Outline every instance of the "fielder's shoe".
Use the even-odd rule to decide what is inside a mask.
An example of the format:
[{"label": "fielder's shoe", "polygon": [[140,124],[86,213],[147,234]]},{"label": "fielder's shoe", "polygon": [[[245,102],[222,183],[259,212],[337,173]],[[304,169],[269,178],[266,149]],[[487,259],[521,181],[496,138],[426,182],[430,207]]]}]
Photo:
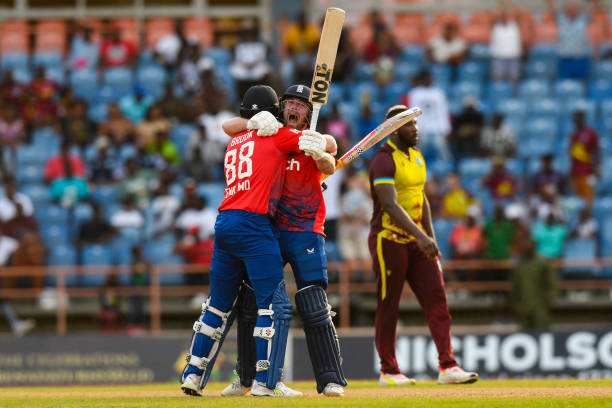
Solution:
[{"label": "fielder's shoe", "polygon": [[201,376],[197,376],[196,374],[189,374],[182,383],[181,388],[185,394],[192,396],[202,396],[202,389],[200,386]]},{"label": "fielder's shoe", "polygon": [[276,384],[276,388],[273,390],[267,388],[265,383],[253,380],[253,385],[251,391],[251,395],[256,396],[288,397],[292,397],[303,396],[302,392],[297,391],[290,388],[280,381]]},{"label": "fielder's shoe", "polygon": [[328,383],[325,387],[323,391],[323,394],[328,397],[339,397],[344,395],[344,389],[341,385],[334,383]]},{"label": "fielder's shoe", "polygon": [[408,384],[412,385],[416,383],[415,379],[410,378],[400,373],[398,374],[389,374],[382,372],[379,378],[379,385],[383,386],[392,385],[403,385]]},{"label": "fielder's shoe", "polygon": [[240,379],[241,378],[236,378],[236,380],[226,387],[221,393],[222,396],[243,396],[247,394],[251,389],[251,387],[246,387],[241,384]]},{"label": "fielder's shoe", "polygon": [[477,373],[473,372],[467,372],[462,369],[458,366],[454,366],[446,369],[439,368],[438,384],[470,384],[476,382],[479,378]]}]

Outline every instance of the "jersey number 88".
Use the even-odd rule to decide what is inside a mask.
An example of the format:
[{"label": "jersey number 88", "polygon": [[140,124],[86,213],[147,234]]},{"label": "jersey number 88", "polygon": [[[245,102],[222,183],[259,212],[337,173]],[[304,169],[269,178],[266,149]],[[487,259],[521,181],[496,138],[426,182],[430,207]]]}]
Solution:
[{"label": "jersey number 88", "polygon": [[[254,145],[254,141],[249,141],[238,148],[227,151],[225,157],[224,165],[226,182],[227,186],[231,185],[236,180],[236,176],[240,179],[246,178],[252,175],[252,163],[251,156],[253,155]],[[238,156],[238,163],[236,167],[237,154]]]}]

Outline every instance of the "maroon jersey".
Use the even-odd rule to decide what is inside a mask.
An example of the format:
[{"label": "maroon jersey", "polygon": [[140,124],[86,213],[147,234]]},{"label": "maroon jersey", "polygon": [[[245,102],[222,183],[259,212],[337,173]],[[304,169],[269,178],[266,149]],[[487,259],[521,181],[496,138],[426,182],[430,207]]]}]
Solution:
[{"label": "maroon jersey", "polygon": [[218,210],[242,210],[250,212],[274,216],[284,183],[287,154],[293,152],[299,152],[298,143],[301,132],[292,128],[282,127],[275,136],[267,137],[258,137],[255,131],[248,131],[237,134],[230,141],[226,150],[224,165],[226,184],[223,201]]},{"label": "maroon jersey", "polygon": [[571,135],[570,144],[571,168],[571,176],[585,176],[594,174],[595,170],[594,154],[599,150],[599,142],[597,133],[592,128],[585,128],[576,131]]},{"label": "maroon jersey", "polygon": [[277,224],[281,231],[304,231],[313,232],[324,235],[324,223],[326,211],[321,186],[321,173],[313,158],[300,153],[288,155],[285,182],[281,197],[278,203]]}]

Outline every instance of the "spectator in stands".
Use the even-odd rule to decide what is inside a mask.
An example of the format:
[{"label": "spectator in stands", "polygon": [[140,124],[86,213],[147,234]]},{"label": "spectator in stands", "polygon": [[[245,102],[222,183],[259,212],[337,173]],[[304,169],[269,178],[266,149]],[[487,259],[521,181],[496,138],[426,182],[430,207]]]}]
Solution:
[{"label": "spectator in stands", "polygon": [[296,20],[288,27],[283,40],[283,51],[284,61],[281,69],[285,83],[309,83],[308,76],[312,77],[312,61],[317,50],[320,35],[318,27],[314,24],[308,22],[304,10],[297,15]]},{"label": "spectator in stands", "polygon": [[152,213],[152,221],[149,226],[153,236],[158,236],[170,230],[174,224],[175,217],[177,212],[180,207],[180,200],[169,192],[168,183],[162,181],[151,203],[150,210]]},{"label": "spectator in stands", "polygon": [[136,46],[131,42],[121,39],[120,32],[119,30],[110,30],[105,36],[105,38],[101,45],[100,52],[101,63],[104,68],[109,68],[123,66],[130,66],[135,62],[138,51]]},{"label": "spectator in stands", "polygon": [[567,183],[566,176],[557,171],[553,167],[553,154],[547,154],[542,157],[540,169],[532,176],[532,193],[539,193],[543,190],[546,185],[552,185],[556,193],[563,194],[565,193]]},{"label": "spectator in stands", "polygon": [[522,330],[547,329],[550,325],[551,306],[558,293],[558,278],[555,271],[547,260],[538,256],[535,250],[535,243],[530,239],[525,242],[518,265],[512,270],[512,283],[509,298]]},{"label": "spectator in stands", "polygon": [[[182,256],[187,264],[198,265],[204,266],[209,268],[211,264],[213,252],[213,239],[211,235],[203,236],[200,232],[199,226],[193,226],[187,229],[187,234],[177,243],[174,252]],[[188,285],[207,285],[209,275],[206,273],[196,274],[190,273],[186,275],[186,280]]]},{"label": "spectator in stands", "polygon": [[[17,148],[24,140],[26,136],[24,121],[19,116],[16,107],[9,103],[2,106],[2,112],[0,115],[0,171],[4,177],[15,174],[15,169],[17,157]],[[5,150],[9,151],[10,163],[5,162]]]},{"label": "spectator in stands", "polygon": [[[216,139],[209,139],[206,126],[200,123],[188,139],[186,147],[186,155],[185,170],[190,173],[194,173],[190,176],[197,179],[196,172],[203,181],[215,181],[215,167],[222,173],[221,168],[223,162],[227,141],[223,141]],[[189,169],[192,162],[196,163],[197,168]],[[198,151],[200,158],[197,157]]]},{"label": "spectator in stands", "polygon": [[140,123],[145,117],[149,109],[154,104],[154,100],[150,95],[146,95],[144,88],[140,85],[136,85],[133,90],[133,93],[125,96],[119,101],[119,106],[123,114],[134,124]]},{"label": "spectator in stands", "polygon": [[[486,222],[483,231],[485,242],[485,255],[488,259],[497,260],[506,260],[510,258],[510,252],[514,242],[516,233],[514,224],[505,217],[504,207],[499,204],[495,206],[493,218]],[[497,278],[504,278],[504,271],[498,271],[490,272],[490,276]]]},{"label": "spectator in stands", "polygon": [[70,164],[72,170],[75,176],[80,177],[84,177],[85,173],[85,166],[83,161],[78,155],[71,153],[71,148],[72,144],[69,140],[64,139],[61,144],[59,154],[48,159],[47,163],[45,164],[44,175],[44,179],[47,184],[65,176],[64,172],[66,164]]},{"label": "spectator in stands", "polygon": [[115,236],[116,230],[105,220],[103,213],[103,209],[100,204],[94,203],[92,205],[92,218],[82,223],[79,229],[77,244],[78,248],[94,244],[104,244],[110,241]]},{"label": "spectator in stands", "polygon": [[17,108],[19,112],[27,101],[27,93],[26,86],[16,81],[13,74],[12,70],[5,70],[2,74],[2,80],[0,83],[0,101],[2,101],[6,104],[11,104]]},{"label": "spectator in stands", "polygon": [[591,205],[594,198],[594,186],[596,178],[599,174],[598,168],[600,161],[600,154],[599,137],[596,131],[586,125],[585,118],[585,113],[581,111],[575,111],[572,118],[574,123],[575,129],[570,138],[569,152],[571,160],[571,167],[570,176],[573,189],[575,194],[585,199]]},{"label": "spectator in stands", "polygon": [[72,70],[81,69],[94,69],[98,64],[100,48],[100,44],[96,41],[94,41],[92,36],[93,32],[91,28],[84,26],[77,26],[71,40],[70,51],[67,62],[68,69]]},{"label": "spectator in stands", "polygon": [[223,158],[225,154],[225,150],[230,139],[228,135],[223,131],[222,124],[229,119],[230,119],[236,115],[227,109],[226,100],[223,96],[214,103],[210,105],[205,112],[198,117],[197,122],[206,127],[206,138],[212,142],[214,142],[217,148],[220,149],[220,156]]},{"label": "spectator in stands", "polygon": [[492,28],[489,46],[491,54],[491,74],[492,80],[500,82],[505,81],[515,84],[518,82],[520,75],[520,62],[522,54],[522,49],[521,34],[518,25],[518,11],[509,10],[507,6],[501,1],[495,22]]},{"label": "spectator in stands", "polygon": [[87,179],[94,184],[103,184],[114,183],[120,176],[120,163],[117,159],[114,152],[109,150],[111,146],[109,139],[105,136],[99,136],[95,143],[96,152],[95,156],[90,159],[87,164]]},{"label": "spectator in stands", "polygon": [[[149,278],[152,265],[149,260],[145,257],[140,246],[135,246],[131,249],[132,261],[130,268],[130,287],[144,287],[148,285]],[[131,295],[129,299],[129,309],[127,313],[127,323],[126,330],[128,334],[135,334],[145,331],[146,325],[145,296],[139,295]]]},{"label": "spectator in stands", "polygon": [[[206,111],[209,112],[216,108],[218,104],[224,107],[227,103],[228,96],[225,90],[225,85],[221,83],[215,74],[213,60],[205,57],[198,62],[198,68],[200,72],[202,88],[202,97],[200,100],[196,99],[192,102],[192,107],[198,105],[198,102],[203,103]],[[202,111],[195,110],[200,114]]]},{"label": "spectator in stands", "polygon": [[401,50],[394,38],[389,31],[383,30],[376,33],[368,44],[367,44],[364,52],[366,61],[370,63],[377,64],[383,59],[387,59],[393,62],[397,59],[401,51]]},{"label": "spectator in stands", "polygon": [[35,68],[34,77],[28,87],[29,100],[25,112],[25,116],[29,122],[36,126],[45,126],[53,124],[56,116],[57,108],[57,94],[59,90],[59,86],[55,80],[47,78],[45,66],[40,65]]},{"label": "spectator in stands", "polygon": [[123,315],[121,308],[121,300],[117,290],[121,286],[118,280],[116,271],[111,270],[108,274],[105,281],[100,289],[99,295],[100,307],[99,315],[100,323],[100,334],[119,334],[121,330],[121,326]]},{"label": "spectator in stands", "polygon": [[179,60],[189,46],[191,45],[189,41],[183,34],[183,27],[181,19],[176,19],[174,23],[174,31],[162,37],[155,45],[153,51],[158,60],[164,65],[169,72],[178,65]]},{"label": "spectator in stands", "polygon": [[[347,181],[347,191],[341,196],[341,213],[338,228],[338,244],[341,256],[348,264],[348,269],[354,272],[363,274],[371,272],[371,259],[369,255],[368,240],[370,220],[373,209],[369,191],[369,185],[367,174],[362,174],[358,173],[350,177]],[[354,278],[360,279],[359,275]]]},{"label": "spectator in stands", "polygon": [[570,234],[570,238],[576,238],[593,240],[597,238],[599,227],[598,221],[593,217],[591,208],[587,206],[580,211],[579,217],[577,221],[573,227]]},{"label": "spectator in stands", "polygon": [[545,221],[551,213],[557,222],[566,222],[567,218],[566,214],[560,203],[559,197],[555,188],[552,184],[546,184],[538,194],[532,198],[531,206],[536,218],[541,221]]},{"label": "spectator in stands", "polygon": [[236,82],[239,95],[243,95],[250,86],[268,82],[268,75],[271,68],[268,62],[268,50],[266,44],[257,38],[257,30],[254,22],[246,19],[241,30],[241,39],[234,48],[233,53],[233,61],[230,67],[230,71]]},{"label": "spectator in stands", "polygon": [[26,215],[23,205],[19,202],[15,202],[15,215],[4,223],[4,231],[6,235],[19,241],[24,236],[29,233],[33,233],[37,234],[39,230],[38,224],[35,218],[31,215]]},{"label": "spectator in stands", "polygon": [[536,243],[537,249],[537,254],[549,258],[557,258],[562,256],[564,245],[564,241],[568,234],[568,226],[557,220],[553,213],[550,213],[547,217],[545,222],[537,221],[532,228],[532,236]]},{"label": "spectator in stands", "polygon": [[[18,317],[9,301],[3,298],[0,298],[0,304],[3,313],[15,336],[20,337],[32,329],[35,325],[35,321],[32,319],[23,320]],[[0,267],[10,266],[11,257],[12,257],[18,247],[18,242],[14,239],[5,235],[4,235],[2,222],[0,222]],[[12,287],[13,283],[8,277],[3,277],[1,286],[6,289]]]},{"label": "spectator in stands", "polygon": [[176,145],[170,138],[170,134],[166,131],[158,131],[155,135],[155,139],[153,143],[148,145],[148,151],[159,154],[167,163],[172,165],[176,165],[180,164],[180,155],[178,149]]},{"label": "spectator in stands", "polygon": [[131,196],[127,196],[121,199],[121,207],[111,216],[110,223],[113,228],[121,232],[121,230],[126,229],[139,230],[143,228],[145,224],[145,220],[142,214],[134,205],[134,198]]},{"label": "spectator in stands", "polygon": [[555,2],[555,0],[547,0],[548,11],[554,15],[556,19],[558,28],[558,36],[557,53],[559,57],[558,62],[558,71],[560,79],[571,78],[586,80],[589,74],[590,60],[589,54],[591,49],[587,27],[590,19],[590,14],[585,13],[581,13],[579,6],[576,2],[570,1],[566,3],[564,12],[558,12]]},{"label": "spectator in stands", "polygon": [[175,221],[174,226],[178,231],[180,235],[186,234],[191,227],[198,227],[199,234],[203,238],[208,238],[214,234],[214,225],[217,214],[216,210],[208,206],[206,198],[195,195],[195,185],[185,186],[186,198],[191,197],[193,198],[184,204],[182,209],[179,211]]},{"label": "spectator in stands", "polygon": [[108,136],[113,146],[118,147],[127,142],[133,140],[134,130],[134,125],[122,113],[117,102],[113,101],[108,105],[108,119],[99,125],[99,134]]},{"label": "spectator in stands", "polygon": [[426,162],[434,162],[436,157],[445,160],[450,159],[450,153],[448,148],[446,139],[451,130],[450,117],[447,98],[443,90],[434,85],[432,75],[428,70],[423,70],[416,75],[413,80],[413,87],[409,92],[407,96],[402,103],[407,106],[416,106],[425,107],[422,115],[418,118],[419,134],[419,146],[423,153]]},{"label": "spectator in stands", "polygon": [[349,30],[345,27],[343,27],[340,38],[338,49],[334,66],[333,77],[333,82],[344,82],[350,80],[357,58],[355,50],[350,38]]},{"label": "spectator in stands", "polygon": [[338,146],[338,150],[345,151],[351,146],[351,133],[350,126],[347,120],[341,117],[339,109],[338,103],[332,103],[330,114],[325,122],[325,133],[333,135],[337,142]]},{"label": "spectator in stands", "polygon": [[446,192],[443,197],[442,201],[443,205],[441,212],[443,216],[462,219],[467,216],[468,209],[475,204],[473,199],[469,192],[464,189],[457,174],[453,172],[448,172],[445,179],[446,188]]},{"label": "spectator in stands", "polygon": [[442,35],[434,37],[430,40],[427,50],[428,59],[433,63],[447,65],[451,68],[451,81],[457,78],[457,66],[462,63],[467,55],[468,49],[466,42],[458,35],[458,28],[455,23],[450,22],[445,24],[442,30]]},{"label": "spectator in stands", "polygon": [[493,160],[491,172],[484,177],[482,181],[483,186],[489,189],[492,197],[497,200],[509,200],[513,198],[517,192],[518,188],[518,181],[516,177],[505,169],[505,161],[503,157],[499,156],[495,156]]},{"label": "spectator in stands", "polygon": [[378,126],[381,123],[375,118],[374,118],[371,110],[369,96],[362,100],[361,106],[361,114],[357,123],[358,135],[366,135]]},{"label": "spectator in stands", "polygon": [[515,156],[516,152],[517,139],[514,131],[503,124],[504,118],[503,114],[497,112],[492,115],[489,125],[484,128],[481,137],[481,152],[486,156],[498,156],[507,158]]},{"label": "spectator in stands", "polygon": [[188,177],[193,179],[199,183],[206,182],[211,182],[215,180],[215,174],[213,166],[208,162],[205,161],[200,147],[196,146],[191,152],[189,161],[183,162],[183,173]]},{"label": "spectator in stands", "polygon": [[145,146],[136,145],[136,154],[134,158],[136,165],[139,169],[146,170],[152,172],[158,171],[166,166],[165,161],[158,154],[154,153],[149,153]]},{"label": "spectator in stands", "polygon": [[68,107],[66,114],[61,120],[61,124],[63,139],[79,146],[83,151],[96,134],[96,124],[87,117],[87,105],[85,101],[76,99]]},{"label": "spectator in stands", "polygon": [[202,88],[200,72],[199,73],[198,64],[200,57],[200,51],[199,46],[195,44],[187,45],[180,61],[177,76],[177,84],[183,89],[185,98],[189,99],[201,94],[201,86]]},{"label": "spectator in stands", "polygon": [[477,108],[478,100],[473,96],[466,96],[463,100],[463,111],[454,119],[451,133],[449,137],[455,158],[460,158],[476,156],[480,152],[481,134],[484,124],[484,114]]},{"label": "spectator in stands", "polygon": [[26,195],[18,191],[15,184],[15,180],[10,177],[4,178],[4,194],[0,195],[0,221],[5,222],[15,217],[17,213],[17,205],[21,205],[23,212],[26,216],[32,216],[34,212],[34,208],[31,199]]},{"label": "spectator in stands", "polygon": [[156,143],[156,136],[158,132],[166,132],[170,131],[171,125],[168,119],[162,116],[161,108],[156,103],[148,108],[145,119],[141,122],[140,122],[136,128],[136,144],[146,146],[149,151],[152,151]]},{"label": "spectator in stands", "polygon": [[430,180],[428,177],[425,187],[425,194],[427,198],[430,205],[431,214],[433,219],[437,219],[437,218],[442,216],[442,212],[444,204],[444,198],[442,188],[439,181],[438,177],[434,175]]},{"label": "spectator in stands", "polygon": [[57,202],[64,207],[70,209],[74,207],[79,202],[89,198],[90,192],[88,185],[85,179],[74,174],[73,173],[71,164],[66,161],[64,169],[64,176],[53,181],[50,186],[50,196],[52,200]]},{"label": "spectator in stands", "polygon": [[158,105],[162,113],[162,117],[167,118],[173,123],[181,122],[185,120],[185,113],[186,105],[184,100],[175,96],[174,91],[174,86],[171,81],[167,81],[165,85],[165,92]]},{"label": "spectator in stands", "polygon": [[[449,240],[452,250],[452,255],[453,259],[480,259],[483,253],[484,247],[483,229],[477,222],[477,217],[480,215],[477,207],[471,207],[465,219],[460,221],[454,225],[450,233]],[[455,276],[455,280],[459,279],[472,281],[476,279],[476,270],[470,269],[468,276]],[[452,273],[455,275],[464,275],[463,270],[462,273]]]},{"label": "spectator in stands", "polygon": [[156,175],[155,171],[139,168],[134,158],[125,159],[123,173],[118,188],[119,195],[120,199],[130,196],[134,197],[136,207],[142,211],[146,211],[150,202],[151,191],[153,187]]}]

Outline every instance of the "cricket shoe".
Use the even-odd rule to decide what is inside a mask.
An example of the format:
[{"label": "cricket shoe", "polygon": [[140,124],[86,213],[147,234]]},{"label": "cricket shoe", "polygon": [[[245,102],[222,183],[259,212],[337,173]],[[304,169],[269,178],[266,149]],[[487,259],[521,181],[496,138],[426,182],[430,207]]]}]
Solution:
[{"label": "cricket shoe", "polygon": [[438,384],[470,384],[476,382],[479,378],[477,373],[473,372],[467,372],[462,369],[458,366],[454,366],[446,369],[439,368]]},{"label": "cricket shoe", "polygon": [[246,387],[241,384],[239,376],[229,385],[221,392],[221,396],[243,396],[247,394],[251,389],[251,387]]},{"label": "cricket shoe", "polygon": [[323,391],[323,394],[328,397],[340,397],[344,395],[344,389],[341,385],[334,383],[328,383],[325,387]]},{"label": "cricket shoe", "polygon": [[181,386],[182,391],[186,394],[192,396],[202,396],[202,389],[200,386],[201,378],[202,377],[192,373],[187,376],[183,382]]},{"label": "cricket shoe", "polygon": [[253,380],[253,385],[251,391],[251,395],[256,396],[288,397],[292,397],[303,396],[302,392],[297,391],[290,388],[280,381],[276,384],[276,388],[273,390],[267,388],[265,383]]},{"label": "cricket shoe", "polygon": [[379,378],[379,385],[383,386],[394,385],[403,385],[407,384],[414,385],[416,382],[416,380],[408,377],[400,373],[396,374],[389,374],[382,372]]}]

